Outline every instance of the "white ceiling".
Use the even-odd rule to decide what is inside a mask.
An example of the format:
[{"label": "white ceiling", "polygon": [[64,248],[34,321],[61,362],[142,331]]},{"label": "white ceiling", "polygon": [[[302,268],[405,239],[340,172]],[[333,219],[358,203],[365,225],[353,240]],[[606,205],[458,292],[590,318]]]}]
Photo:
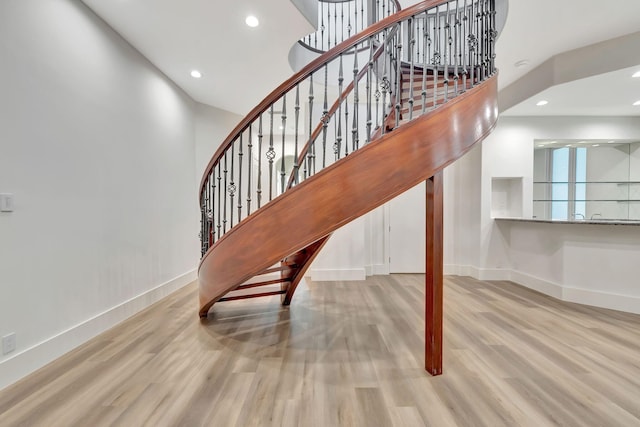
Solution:
[{"label": "white ceiling", "polygon": [[[244,115],[288,77],[292,72],[287,60],[289,49],[295,41],[314,30],[311,24],[303,17],[290,0],[81,0],[86,4],[149,60],[196,101]],[[257,28],[250,28],[245,23],[246,16],[252,14],[257,16],[261,22]],[[195,79],[190,76],[191,69],[197,69],[203,73],[202,79]]]},{"label": "white ceiling", "polygon": [[[572,115],[589,116],[640,116],[640,106],[633,105],[636,101],[640,101],[640,77],[633,78],[633,74],[640,71],[640,66],[615,71],[554,86],[541,92],[530,99],[526,100],[502,113],[511,116],[547,116],[551,115],[568,116]],[[541,100],[546,100],[549,104],[537,107],[536,103]]]},{"label": "white ceiling", "polygon": [[[236,0],[218,1],[196,0],[82,0],[179,86],[197,101],[244,115],[292,73],[288,60],[288,52],[297,39],[313,30],[289,0]],[[499,86],[503,89],[554,55],[640,30],[640,0],[616,0],[604,6],[601,0],[510,0],[507,23],[497,43],[497,64],[500,71]],[[610,77],[602,76],[591,82],[574,82],[554,87],[544,92],[546,98],[562,100],[564,104],[555,106],[550,102],[544,113],[519,105],[519,114],[561,114],[572,115],[597,114],[618,115],[630,101],[612,93]],[[245,16],[254,13],[262,21],[259,27],[252,29],[244,24]],[[634,82],[624,93],[636,100],[640,99],[640,92],[631,95],[640,85]],[[190,77],[189,72],[195,68],[201,70],[205,76],[198,81]],[[518,68],[513,64],[526,59],[530,65]],[[593,97],[583,96],[597,87],[601,89]],[[400,0],[404,7],[414,4],[415,0]],[[633,109],[622,114],[640,115]]]}]

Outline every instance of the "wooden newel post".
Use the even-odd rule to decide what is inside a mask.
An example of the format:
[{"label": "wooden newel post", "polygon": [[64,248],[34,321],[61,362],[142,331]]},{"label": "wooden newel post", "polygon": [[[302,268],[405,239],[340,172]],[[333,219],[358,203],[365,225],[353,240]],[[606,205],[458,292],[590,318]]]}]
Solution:
[{"label": "wooden newel post", "polygon": [[425,369],[432,375],[442,375],[443,302],[443,183],[442,170],[426,181],[426,257],[425,324]]}]

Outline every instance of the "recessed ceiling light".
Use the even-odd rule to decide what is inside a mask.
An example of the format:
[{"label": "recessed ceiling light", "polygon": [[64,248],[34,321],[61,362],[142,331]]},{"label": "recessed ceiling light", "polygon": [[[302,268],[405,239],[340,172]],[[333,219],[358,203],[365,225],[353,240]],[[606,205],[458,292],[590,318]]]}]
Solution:
[{"label": "recessed ceiling light", "polygon": [[613,141],[608,141],[608,144],[611,144],[616,142],[612,140]]},{"label": "recessed ceiling light", "polygon": [[569,147],[573,147],[573,145],[572,144],[568,144],[565,146]]},{"label": "recessed ceiling light", "polygon": [[640,71],[638,71],[636,72],[631,76],[634,78],[640,78]]},{"label": "recessed ceiling light", "polygon": [[528,66],[530,63],[530,61],[526,59],[522,59],[524,60],[520,60],[514,63],[514,66],[517,68],[522,68]]},{"label": "recessed ceiling light", "polygon": [[536,103],[536,106],[543,106],[548,104],[548,101],[544,100],[541,100]]},{"label": "recessed ceiling light", "polygon": [[592,147],[598,147],[601,145],[597,144],[593,144]]},{"label": "recessed ceiling light", "polygon": [[245,20],[246,24],[250,27],[256,27],[259,25],[259,21],[258,18],[252,15],[248,15]]},{"label": "recessed ceiling light", "polygon": [[192,77],[198,79],[202,77],[202,73],[200,71],[196,70],[192,70],[190,74]]},{"label": "recessed ceiling light", "polygon": [[640,106],[640,100],[639,100],[635,102],[632,104],[635,106]]}]

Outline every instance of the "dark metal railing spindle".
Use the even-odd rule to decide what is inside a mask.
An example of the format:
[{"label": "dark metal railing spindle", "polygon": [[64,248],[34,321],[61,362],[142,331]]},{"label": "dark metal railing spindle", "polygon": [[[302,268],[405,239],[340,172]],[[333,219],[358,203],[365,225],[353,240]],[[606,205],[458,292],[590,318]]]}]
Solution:
[{"label": "dark metal railing spindle", "polygon": [[224,187],[223,191],[224,191],[223,214],[223,233],[226,233],[227,217],[227,176],[228,172],[227,165],[227,152],[225,152],[224,157],[224,168],[223,172],[224,176]]},{"label": "dark metal railing spindle", "polygon": [[367,64],[367,69],[365,86],[367,101],[366,134],[366,143],[369,143],[371,139],[372,123],[372,102],[373,70],[373,40],[369,37],[369,60]]},{"label": "dark metal railing spindle", "polygon": [[[312,138],[313,128],[313,103],[314,99],[313,82],[313,74],[311,74],[309,81],[309,93],[308,97],[309,111],[308,118],[309,116],[308,125],[309,130],[308,137],[309,144],[313,144]],[[304,179],[311,175],[311,154],[312,150],[308,150],[307,153],[306,160],[304,163]]]},{"label": "dark metal railing spindle", "polygon": [[294,113],[294,126],[295,130],[294,145],[294,163],[293,167],[294,179],[294,183],[297,185],[299,182],[299,164],[298,157],[299,153],[298,148],[299,126],[300,99],[300,94],[299,85],[296,85],[296,91]]},{"label": "dark metal railing spindle", "polygon": [[286,93],[283,97],[282,112],[281,118],[282,122],[281,128],[282,132],[282,140],[281,163],[280,173],[281,177],[281,191],[283,194],[286,189],[285,184],[286,167],[285,169],[285,152],[286,130],[286,118],[287,120],[286,111]]},{"label": "dark metal railing spindle", "polygon": [[220,163],[218,163],[217,168],[218,172],[217,181],[218,194],[217,201],[218,201],[217,206],[217,227],[218,239],[222,236],[221,231],[222,226],[221,223],[221,219],[222,215],[221,210],[221,188],[222,190],[221,181],[222,178],[221,175]]},{"label": "dark metal railing spindle", "polygon": [[252,181],[253,159],[253,155],[252,150],[253,146],[252,131],[252,126],[249,126],[248,152],[248,168],[247,173],[248,177],[247,192],[247,216],[251,215],[252,187]]},{"label": "dark metal railing spindle", "polygon": [[323,125],[322,136],[322,168],[326,167],[326,155],[327,133],[327,128],[330,118],[328,112],[328,65],[325,65],[324,70],[324,93],[323,110],[322,121]]},{"label": "dark metal railing spindle", "polygon": [[408,102],[409,106],[409,120],[413,120],[414,93],[414,69],[413,54],[415,46],[415,40],[413,24],[416,22],[415,17],[411,17],[408,21],[408,35],[409,39],[408,60],[410,64],[409,89],[409,98]]},{"label": "dark metal railing spindle", "polygon": [[238,198],[237,196],[238,203],[237,207],[238,211],[238,222],[242,221],[242,177],[243,155],[243,135],[241,132],[239,141],[238,160]]},{"label": "dark metal railing spindle", "polygon": [[359,114],[358,110],[359,96],[359,85],[357,77],[359,72],[358,60],[358,56],[356,53],[354,56],[353,81],[354,82],[353,97],[353,114],[352,137],[352,152],[358,149],[359,142],[358,139],[358,118]]},{"label": "dark metal railing spindle", "polygon": [[234,181],[234,160],[235,158],[234,153],[235,141],[231,145],[231,162],[230,179],[228,189],[230,202],[229,206],[230,210],[230,228],[234,227],[234,196],[236,191],[236,187]]},{"label": "dark metal railing spindle", "polygon": [[269,201],[271,201],[273,197],[273,163],[276,155],[274,147],[273,120],[274,122],[274,109],[273,104],[271,104],[270,111],[270,117],[269,140],[269,147],[266,153],[269,165]]},{"label": "dark metal railing spindle", "polygon": [[336,125],[337,127],[336,143],[335,144],[334,151],[336,155],[336,160],[340,158],[340,154],[342,143],[342,108],[343,102],[342,102],[343,80],[344,82],[343,73],[343,56],[340,54],[339,61],[338,84],[338,116]]},{"label": "dark metal railing spindle", "polygon": [[257,155],[258,159],[257,184],[257,204],[258,210],[261,206],[262,192],[262,154],[263,132],[263,122],[262,115],[261,113],[259,118],[258,139],[258,151]]}]

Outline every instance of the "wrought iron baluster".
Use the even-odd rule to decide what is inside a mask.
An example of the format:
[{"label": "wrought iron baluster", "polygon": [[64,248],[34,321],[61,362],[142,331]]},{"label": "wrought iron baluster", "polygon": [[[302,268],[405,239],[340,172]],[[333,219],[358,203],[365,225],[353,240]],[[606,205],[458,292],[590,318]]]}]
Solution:
[{"label": "wrought iron baluster", "polygon": [[252,133],[252,126],[249,126],[248,152],[248,167],[247,172],[248,176],[247,195],[247,215],[248,217],[251,213],[252,178],[253,160],[253,155],[252,150],[253,146]]},{"label": "wrought iron baluster", "polygon": [[[351,21],[351,3],[349,0],[348,5],[347,17],[348,15],[347,32],[348,30],[347,37],[350,38],[351,36],[351,32],[352,28]],[[357,53],[357,48],[356,51]]]},{"label": "wrought iron baluster", "polygon": [[294,112],[294,125],[295,129],[294,150],[294,183],[297,185],[299,182],[299,164],[298,155],[299,157],[298,148],[299,124],[300,101],[299,90],[299,85],[296,85],[296,92]]},{"label": "wrought iron baluster", "polygon": [[322,149],[322,168],[326,167],[326,153],[327,131],[327,127],[330,119],[328,111],[328,66],[329,65],[325,64],[324,71],[324,91],[323,114],[321,120],[323,124],[322,134],[323,132]]},{"label": "wrought iron baluster", "polygon": [[458,50],[459,30],[460,23],[459,18],[459,9],[458,0],[456,0],[454,20],[453,27],[453,42],[454,74],[453,78],[454,82],[454,96],[457,96],[459,93],[459,54]]},{"label": "wrought iron baluster", "polygon": [[221,210],[222,188],[221,181],[222,180],[221,173],[220,163],[216,164],[218,172],[217,181],[218,185],[217,210],[218,215],[217,216],[217,228],[218,240],[222,236],[221,231],[222,226],[221,223],[221,219],[222,215]]},{"label": "wrought iron baluster", "polygon": [[333,3],[334,11],[334,47],[338,44],[337,41],[338,26],[337,23],[337,4],[335,3]]},{"label": "wrought iron baluster", "polygon": [[229,207],[230,213],[230,230],[234,225],[234,196],[236,191],[236,187],[234,181],[234,160],[235,158],[234,153],[234,149],[235,141],[233,141],[231,145],[231,161],[230,182],[228,188],[230,203]]},{"label": "wrought iron baluster", "polygon": [[394,128],[398,128],[400,118],[402,97],[401,92],[401,85],[400,81],[401,77],[402,47],[403,47],[402,43],[398,42],[400,35],[399,30],[394,37],[397,43],[396,48],[396,55],[395,60],[396,64],[395,87],[395,95],[396,99],[395,110],[395,124]]},{"label": "wrought iron baluster", "polygon": [[359,112],[358,114],[359,90],[358,72],[359,73],[357,49],[354,55],[353,84],[354,85],[353,106],[353,114],[352,137],[352,151],[357,150],[359,141],[358,138],[358,120]]},{"label": "wrought iron baluster", "polygon": [[358,7],[357,0],[354,3],[354,17],[355,33],[357,33],[361,30],[358,27]]},{"label": "wrought iron baluster", "polygon": [[429,37],[427,29],[427,17],[425,12],[423,24],[423,47],[422,70],[422,89],[421,93],[422,101],[422,109],[421,114],[424,114],[426,110],[427,86],[427,56],[428,58],[427,45],[428,37]]},{"label": "wrought iron baluster", "polygon": [[308,100],[309,106],[309,110],[308,131],[309,129],[308,138],[308,143],[309,147],[307,149],[306,159],[304,163],[304,179],[311,175],[311,155],[312,151],[311,148],[311,144],[313,144],[312,138],[313,108],[314,95],[313,86],[313,74],[310,75]]},{"label": "wrought iron baluster", "polygon": [[496,70],[495,63],[496,57],[495,46],[498,35],[496,24],[497,14],[495,0],[490,0],[491,18],[491,47],[490,51],[491,55],[491,75],[495,74]]},{"label": "wrought iron baluster", "polygon": [[345,157],[348,156],[349,152],[349,132],[348,130],[349,122],[348,118],[349,114],[348,108],[349,104],[349,94],[347,94],[344,99],[345,110],[344,133],[344,144],[343,144],[345,148]]},{"label": "wrought iron baluster", "polygon": [[443,35],[444,51],[443,49],[444,55],[443,61],[444,63],[444,97],[443,102],[447,103],[449,92],[449,63],[451,47],[450,22],[450,2],[447,2],[446,7],[446,14],[444,18],[444,31]]},{"label": "wrought iron baluster", "polygon": [[342,141],[342,106],[343,76],[343,55],[340,53],[339,60],[338,85],[338,116],[336,125],[337,127],[337,133],[334,148],[334,152],[336,155],[336,160],[340,158],[340,154]]},{"label": "wrought iron baluster", "polygon": [[433,20],[433,56],[432,60],[433,68],[433,108],[435,109],[437,106],[438,84],[439,76],[439,72],[438,67],[440,62],[439,43],[439,14],[437,9],[434,15]]},{"label": "wrought iron baluster", "polygon": [[340,2],[341,8],[340,14],[340,18],[341,26],[340,24],[341,30],[341,38],[340,40],[341,42],[345,40],[344,33],[345,28],[344,21],[344,2],[342,2],[341,4]]},{"label": "wrought iron baluster", "polygon": [[266,156],[268,160],[269,166],[269,201],[271,201],[273,197],[273,171],[274,173],[273,164],[275,156],[273,127],[274,115],[274,108],[272,103],[270,109],[270,115],[269,146]]},{"label": "wrought iron baluster", "polygon": [[475,29],[475,24],[474,1],[472,1],[470,6],[469,19],[469,30],[467,38],[468,47],[470,63],[469,62],[470,72],[470,79],[472,87],[475,83],[475,70],[476,56],[475,47],[477,44],[477,40],[474,33]]},{"label": "wrought iron baluster", "polygon": [[258,151],[257,156],[258,160],[257,181],[257,204],[258,210],[261,206],[262,192],[262,153],[263,131],[263,119],[261,113],[259,117],[258,140]]},{"label": "wrought iron baluster", "polygon": [[[364,21],[364,16],[365,12],[364,7],[364,0],[361,0],[361,29],[362,31],[365,27],[366,28]],[[356,6],[357,8],[357,5]]]},{"label": "wrought iron baluster", "polygon": [[238,162],[238,198],[237,196],[238,204],[238,223],[242,220],[242,178],[243,154],[243,132],[241,132],[239,141]]},{"label": "wrought iron baluster", "polygon": [[227,152],[225,152],[224,157],[224,168],[223,172],[224,176],[224,191],[223,214],[223,234],[226,233],[227,217],[227,176],[228,172],[227,165]]},{"label": "wrought iron baluster", "polygon": [[[414,62],[413,53],[415,46],[415,34],[413,26],[415,22],[415,16],[413,16],[408,19],[408,33],[409,41],[408,60],[410,64],[409,89],[409,98],[408,102],[409,106],[409,120],[412,120],[413,116],[414,94]],[[401,94],[397,97],[401,98]]]},{"label": "wrought iron baluster", "polygon": [[325,39],[324,34],[325,30],[324,17],[325,16],[323,8],[326,3],[324,2],[319,2],[320,11],[319,13],[321,20],[320,33],[321,31],[321,49],[324,50],[324,41]]},{"label": "wrought iron baluster", "polygon": [[285,161],[285,154],[286,120],[287,119],[286,112],[286,92],[283,96],[282,113],[281,120],[282,118],[282,126],[281,124],[282,132],[282,140],[281,163],[280,173],[281,179],[281,192],[284,193],[286,189],[286,182],[285,174],[286,176]]},{"label": "wrought iron baluster", "polygon": [[373,51],[374,45],[373,40],[370,36],[369,41],[369,60],[367,66],[366,86],[365,86],[367,101],[366,138],[366,143],[369,143],[371,138],[372,114],[372,88],[373,66]]},{"label": "wrought iron baluster", "polygon": [[328,51],[331,47],[331,14],[330,5],[333,3],[327,3],[327,49]]},{"label": "wrought iron baluster", "polygon": [[388,34],[386,28],[383,35],[383,46],[385,53],[383,57],[383,70],[382,74],[383,76],[379,85],[382,93],[382,99],[381,130],[381,134],[384,135],[386,126],[386,95],[390,87],[390,83],[387,74],[387,56],[391,56],[387,52],[387,48]]}]

